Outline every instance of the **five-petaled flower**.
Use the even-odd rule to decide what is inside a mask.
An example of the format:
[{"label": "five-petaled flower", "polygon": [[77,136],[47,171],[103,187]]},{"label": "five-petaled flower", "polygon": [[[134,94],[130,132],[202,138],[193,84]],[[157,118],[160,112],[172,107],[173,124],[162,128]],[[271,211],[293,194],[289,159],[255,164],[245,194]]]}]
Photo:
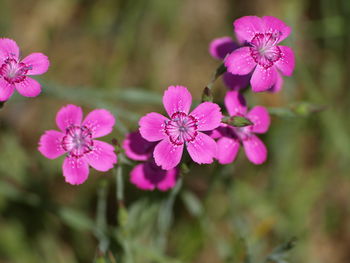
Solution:
[{"label": "five-petaled flower", "polygon": [[186,87],[180,86],[170,86],[165,92],[163,98],[163,104],[170,118],[167,118],[158,113],[152,112],[141,118],[139,122],[140,128],[139,130],[143,138],[151,142],[159,142],[155,147],[153,154],[156,164],[166,170],[173,168],[178,165],[181,159],[184,147],[185,145],[188,152],[194,162],[201,164],[208,164],[213,162],[217,149],[215,141],[201,131],[211,131],[220,125],[222,117],[220,108],[216,103],[206,102],[200,104],[190,113],[189,113],[192,102],[192,97]]},{"label": "five-petaled flower", "polygon": [[275,17],[265,16],[261,18],[254,16],[245,16],[234,21],[234,29],[238,40],[245,46],[235,50],[225,58],[225,65],[229,73],[240,75],[246,75],[253,71],[250,83],[254,92],[266,91],[275,85],[277,90],[282,86],[282,78],[280,74],[288,76],[292,75],[294,69],[295,63],[294,53],[290,47],[277,45],[282,41],[290,34],[291,29],[283,22]]},{"label": "five-petaled flower", "polygon": [[227,164],[233,162],[237,155],[241,143],[242,143],[246,154],[250,161],[255,164],[262,164],[267,159],[267,150],[265,144],[254,134],[256,133],[260,134],[264,133],[268,130],[270,123],[270,119],[267,109],[261,106],[254,106],[248,113],[246,103],[242,95],[236,91],[228,91],[225,97],[225,106],[230,116],[240,116],[245,117],[251,121],[253,125],[242,127],[234,127],[227,124],[223,124],[211,133],[211,137],[217,140],[218,151],[216,157],[221,164]]},{"label": "five-petaled flower", "polygon": [[176,181],[179,173],[179,168],[173,168],[168,170],[164,170],[160,167],[155,164],[154,159],[152,155],[156,142],[150,142],[142,138],[141,134],[138,131],[127,134],[126,138],[123,142],[123,147],[125,151],[126,156],[133,160],[142,162],[133,168],[130,173],[130,181],[140,189],[145,190],[153,190],[157,188],[162,191],[166,191],[172,188],[176,185]]},{"label": "five-petaled flower", "polygon": [[30,75],[39,75],[44,73],[48,70],[49,62],[48,57],[41,53],[33,53],[29,55],[22,60],[20,60],[20,53],[19,48],[15,41],[3,37],[0,41],[0,101],[5,101],[9,99],[16,88],[21,95],[28,97],[37,97],[41,91],[41,86],[39,82],[27,76]]},{"label": "five-petaled flower", "polygon": [[73,105],[67,105],[59,110],[56,116],[56,123],[60,131],[52,130],[48,130],[41,137],[39,143],[39,151],[46,157],[50,159],[54,159],[66,153],[67,154],[62,166],[63,172],[66,182],[76,185],[81,184],[87,179],[89,172],[89,165],[99,171],[105,172],[112,168],[117,161],[117,157],[114,151],[114,147],[107,143],[94,139],[109,134],[112,130],[115,123],[115,119],[109,111],[102,109],[96,109],[89,113],[82,121],[83,113],[80,107]]}]

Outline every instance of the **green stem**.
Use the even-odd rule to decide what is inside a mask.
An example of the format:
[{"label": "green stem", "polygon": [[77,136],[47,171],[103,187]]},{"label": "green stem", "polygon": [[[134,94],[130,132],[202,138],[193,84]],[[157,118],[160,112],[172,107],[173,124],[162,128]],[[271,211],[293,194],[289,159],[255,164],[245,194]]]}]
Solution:
[{"label": "green stem", "polygon": [[208,101],[212,102],[213,100],[212,91],[211,93],[214,84],[217,79],[223,74],[226,72],[226,68],[224,64],[222,63],[215,71],[212,76],[211,81],[207,84],[202,93],[202,101]]},{"label": "green stem", "polygon": [[124,184],[122,174],[122,166],[120,165],[118,165],[116,169],[116,194],[117,202],[119,207],[124,207]]},{"label": "green stem", "polygon": [[98,189],[98,199],[97,206],[96,227],[96,235],[99,240],[99,246],[98,244],[99,252],[103,254],[107,252],[109,244],[109,239],[106,233],[107,233],[107,222],[106,218],[107,202],[107,182],[106,180],[102,180],[99,188]]}]

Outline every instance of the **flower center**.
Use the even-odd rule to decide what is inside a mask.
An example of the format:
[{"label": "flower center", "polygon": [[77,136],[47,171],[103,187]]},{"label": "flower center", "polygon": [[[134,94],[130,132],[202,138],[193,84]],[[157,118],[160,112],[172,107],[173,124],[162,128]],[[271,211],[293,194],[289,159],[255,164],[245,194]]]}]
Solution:
[{"label": "flower center", "polygon": [[252,126],[246,126],[244,127],[233,127],[234,129],[234,131],[238,138],[242,141],[247,139],[252,135],[251,128],[252,130]]},{"label": "flower center", "polygon": [[181,145],[185,143],[185,142],[189,142],[193,141],[196,137],[198,133],[197,130],[198,128],[197,119],[190,115],[188,115],[182,112],[176,112],[171,116],[171,120],[167,121],[165,124],[165,133],[168,135],[171,142],[176,145]]},{"label": "flower center", "polygon": [[22,82],[26,77],[27,72],[31,69],[31,66],[27,66],[26,64],[21,62],[19,63],[16,59],[12,58],[7,58],[0,68],[0,75],[8,82],[12,84]]},{"label": "flower center", "polygon": [[273,66],[274,62],[278,61],[281,57],[281,52],[280,48],[276,45],[280,37],[281,33],[279,32],[275,32],[273,33],[257,33],[251,41],[250,46],[251,55],[256,63],[262,66],[267,69],[272,66]]},{"label": "flower center", "polygon": [[71,126],[66,129],[66,134],[63,139],[62,142],[62,147],[68,152],[70,156],[77,158],[79,158],[93,150],[93,145],[92,134],[90,130],[85,126]]}]

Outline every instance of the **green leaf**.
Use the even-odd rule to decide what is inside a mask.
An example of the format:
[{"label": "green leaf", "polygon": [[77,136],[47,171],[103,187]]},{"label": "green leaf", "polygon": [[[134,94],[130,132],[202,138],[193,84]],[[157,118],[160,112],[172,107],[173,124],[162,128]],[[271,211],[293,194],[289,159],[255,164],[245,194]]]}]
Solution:
[{"label": "green leaf", "polygon": [[186,205],[188,211],[194,216],[198,217],[202,215],[203,213],[203,207],[200,201],[192,192],[188,191],[184,191],[181,196],[185,205]]},{"label": "green leaf", "polygon": [[326,106],[324,105],[320,105],[314,104],[307,102],[300,102],[292,105],[291,106],[291,110],[296,114],[300,116],[308,116],[313,113],[316,113],[322,111],[326,109]]},{"label": "green leaf", "polygon": [[61,218],[66,224],[75,229],[80,230],[92,230],[94,227],[94,223],[88,216],[81,212],[72,208],[64,207],[59,211],[59,214]]}]

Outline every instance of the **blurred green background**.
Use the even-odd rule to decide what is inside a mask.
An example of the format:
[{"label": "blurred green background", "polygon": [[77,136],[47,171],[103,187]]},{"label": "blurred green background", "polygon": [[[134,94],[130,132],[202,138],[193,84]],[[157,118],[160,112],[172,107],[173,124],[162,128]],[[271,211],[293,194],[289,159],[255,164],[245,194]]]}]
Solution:
[{"label": "blurred green background", "polygon": [[[350,124],[349,119],[350,93],[348,85],[350,76],[350,0],[255,0],[248,1],[234,0],[0,0],[0,36],[15,39],[21,48],[24,56],[32,52],[43,52],[49,56],[51,63],[50,71],[39,79],[43,85],[43,93],[33,100],[14,95],[0,113],[0,263],[77,262],[189,262],[228,263],[289,262],[350,263]],[[212,59],[208,53],[208,45],[214,37],[233,36],[232,21],[244,15],[272,15],[281,19],[293,28],[292,34],[284,43],[295,50],[297,61],[293,77],[285,78],[284,90],[277,94],[247,94],[248,104],[269,106],[274,115],[270,131],[262,137],[269,149],[269,158],[266,164],[257,167],[248,162],[242,151],[234,164],[227,166],[193,166],[182,182],[182,187],[166,193],[140,191],[128,182],[129,165],[123,165],[121,173],[124,179],[124,207],[117,204],[114,171],[103,174],[91,170],[89,180],[79,187],[65,184],[61,171],[62,158],[52,161],[41,156],[37,149],[38,138],[46,130],[55,128],[54,118],[58,108],[68,103],[84,106],[85,111],[104,106],[117,116],[116,128],[106,141],[116,138],[121,142],[125,133],[137,128],[138,118],[151,110],[162,110],[161,95],[170,84],[186,85],[197,100],[219,62]],[[290,251],[288,259],[265,260],[274,248],[296,236],[296,247]],[[221,102],[226,90],[219,79],[214,88],[215,101]],[[322,112],[308,112],[309,106],[301,101],[324,107]],[[289,109],[297,109],[297,114],[290,114]]]}]

